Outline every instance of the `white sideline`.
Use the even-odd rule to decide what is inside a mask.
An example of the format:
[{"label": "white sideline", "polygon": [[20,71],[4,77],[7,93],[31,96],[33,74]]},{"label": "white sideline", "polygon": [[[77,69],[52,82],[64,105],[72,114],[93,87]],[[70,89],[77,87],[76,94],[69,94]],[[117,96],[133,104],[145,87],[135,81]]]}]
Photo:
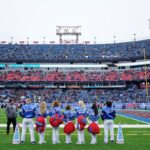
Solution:
[{"label": "white sideline", "polygon": [[[123,128],[150,128],[150,124],[145,124],[147,125],[143,124],[145,125],[138,124],[134,124],[128,125],[129,124],[124,124],[120,126]],[[0,124],[0,127],[5,127],[8,125],[4,124]],[[115,127],[113,128],[118,128],[119,125],[117,124],[113,126]],[[104,125],[103,124],[98,126],[100,126],[100,128],[104,128]],[[53,127],[52,126],[48,124],[47,127],[49,128]],[[63,124],[59,126],[61,127],[59,128],[63,128],[64,126],[64,124]],[[22,124],[19,124],[20,127],[22,127]],[[88,126],[89,125],[86,125],[86,129]],[[12,123],[11,126],[12,128]]]}]

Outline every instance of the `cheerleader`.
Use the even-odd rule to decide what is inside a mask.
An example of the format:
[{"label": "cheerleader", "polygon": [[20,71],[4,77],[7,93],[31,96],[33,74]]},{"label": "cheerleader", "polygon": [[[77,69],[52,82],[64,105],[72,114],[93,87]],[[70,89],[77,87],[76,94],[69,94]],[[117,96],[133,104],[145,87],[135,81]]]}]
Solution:
[{"label": "cheerleader", "polygon": [[66,109],[63,114],[64,114],[64,120],[65,124],[64,131],[66,134],[66,144],[72,143],[71,138],[71,133],[75,131],[75,127],[72,121],[74,120],[76,115],[75,111],[71,110],[71,108],[69,104],[68,106],[67,104]]},{"label": "cheerleader", "polygon": [[107,144],[108,142],[108,130],[110,130],[110,139],[111,143],[114,143],[114,129],[113,124],[114,126],[113,120],[115,119],[116,115],[116,113],[113,107],[112,108],[112,103],[111,101],[107,101],[106,103],[106,107],[105,105],[102,109],[101,117],[103,121],[104,119],[104,143]]},{"label": "cheerleader", "polygon": [[98,126],[98,120],[100,117],[98,114],[98,109],[96,103],[94,102],[90,110],[88,110],[87,114],[88,112],[88,117],[90,121],[89,120],[90,126],[89,124],[88,130],[91,134],[91,140],[90,144],[96,144],[97,143],[96,134],[98,134],[100,132],[100,128]]},{"label": "cheerleader", "polygon": [[75,109],[77,115],[77,119],[76,124],[77,122],[78,137],[78,142],[75,143],[77,144],[84,144],[85,143],[84,132],[84,128],[86,124],[86,114],[87,116],[86,111],[85,105],[83,101],[79,101],[78,104],[77,108],[76,106]]},{"label": "cheerleader", "polygon": [[52,103],[52,108],[50,110],[49,114],[51,118],[50,119],[50,123],[52,126],[52,142],[53,144],[57,144],[60,143],[59,136],[59,126],[63,121],[61,123],[61,118],[62,116],[61,111],[60,104],[57,100]]},{"label": "cheerleader", "polygon": [[39,132],[39,140],[38,144],[41,144],[46,143],[45,138],[45,132],[47,120],[46,119],[48,115],[46,102],[42,101],[40,104],[39,109],[39,111],[37,115],[39,118],[39,116],[43,117],[45,121],[44,124],[44,131],[43,132]]},{"label": "cheerleader", "polygon": [[33,118],[35,117],[36,113],[36,109],[35,105],[31,104],[31,100],[29,97],[26,101],[26,104],[22,106],[20,111],[19,113],[22,118],[23,116],[22,129],[21,139],[21,143],[22,145],[25,141],[25,136],[27,127],[29,127],[30,135],[31,139],[31,143],[34,144],[35,144],[34,129]]}]

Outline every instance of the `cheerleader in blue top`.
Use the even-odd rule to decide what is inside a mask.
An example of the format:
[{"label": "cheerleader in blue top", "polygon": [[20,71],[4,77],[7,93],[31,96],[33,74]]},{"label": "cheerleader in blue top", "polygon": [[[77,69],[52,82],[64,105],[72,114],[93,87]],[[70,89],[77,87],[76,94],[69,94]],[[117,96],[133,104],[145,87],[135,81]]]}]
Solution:
[{"label": "cheerleader in blue top", "polygon": [[48,115],[46,102],[42,101],[40,104],[39,111],[37,114],[37,117],[41,116],[42,117],[45,119],[44,127],[44,131],[43,132],[39,132],[39,140],[38,144],[41,144],[46,143],[45,138],[45,131],[46,127],[47,119],[46,119]]},{"label": "cheerleader in blue top", "polygon": [[52,119],[52,125],[51,123],[52,127],[52,142],[53,144],[57,144],[60,143],[59,136],[59,128],[60,122],[59,124],[60,120],[59,117],[63,116],[62,115],[60,105],[60,104],[57,100],[53,102],[52,105],[52,106],[49,113],[50,117],[51,117],[50,120]]},{"label": "cheerleader in blue top", "polygon": [[85,143],[84,132],[84,128],[86,124],[86,117],[87,115],[85,105],[83,101],[79,101],[78,104],[80,106],[75,107],[75,110],[77,115],[77,119],[76,124],[77,122],[78,136],[78,142],[75,144],[84,144]]},{"label": "cheerleader in blue top", "polygon": [[67,104],[66,109],[63,114],[64,114],[64,120],[65,124],[64,131],[66,134],[66,142],[67,144],[72,143],[71,138],[71,133],[75,131],[75,127],[72,121],[74,120],[76,116],[76,112],[72,110],[71,109],[70,105],[68,105]]},{"label": "cheerleader in blue top", "polygon": [[[98,120],[100,117],[98,113],[98,109],[96,103],[93,103],[92,108],[91,106],[91,110],[90,108],[87,113],[88,113],[88,117],[90,121],[88,122],[91,123],[96,123],[97,126],[98,124]],[[94,144],[98,143],[97,142],[96,138],[96,134],[94,134],[92,133],[93,131],[90,132],[91,134],[91,142],[89,143]],[[99,128],[98,125],[97,128]]]}]

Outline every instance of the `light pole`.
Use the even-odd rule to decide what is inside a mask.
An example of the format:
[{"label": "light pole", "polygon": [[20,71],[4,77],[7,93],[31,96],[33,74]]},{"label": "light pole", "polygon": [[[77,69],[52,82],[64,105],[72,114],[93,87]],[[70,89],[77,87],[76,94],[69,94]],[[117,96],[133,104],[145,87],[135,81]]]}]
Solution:
[{"label": "light pole", "polygon": [[43,44],[45,44],[45,41],[46,37],[44,35],[43,37]]},{"label": "light pole", "polygon": [[13,36],[10,37],[11,41],[11,44],[13,44]]},{"label": "light pole", "polygon": [[144,55],[144,60],[145,64],[144,68],[145,72],[145,82],[146,94],[147,98],[149,96],[148,91],[148,86],[147,73],[147,67],[146,60],[147,62],[146,53],[146,49],[144,47],[143,51]]},{"label": "light pole", "polygon": [[29,39],[31,38],[27,37],[27,44],[29,44]]},{"label": "light pole", "polygon": [[150,30],[150,19],[148,19],[149,27]]},{"label": "light pole", "polygon": [[[147,67],[146,60],[147,62],[146,53],[146,48],[144,48],[143,52],[144,50],[144,56],[145,68],[144,66],[145,72],[145,79],[146,85],[145,83],[146,87],[145,86],[146,89],[146,96],[149,97],[149,86],[147,76]],[[150,30],[150,19],[148,19],[149,27]]]},{"label": "light pole", "polygon": [[85,42],[85,58],[88,59],[89,55],[88,56],[87,46],[87,42]]},{"label": "light pole", "polygon": [[116,42],[116,36],[114,34],[113,38],[114,40],[114,45]]},{"label": "light pole", "polygon": [[96,37],[94,37],[94,44],[96,44]]},{"label": "light pole", "polygon": [[136,34],[134,32],[133,37],[135,43],[136,41]]}]

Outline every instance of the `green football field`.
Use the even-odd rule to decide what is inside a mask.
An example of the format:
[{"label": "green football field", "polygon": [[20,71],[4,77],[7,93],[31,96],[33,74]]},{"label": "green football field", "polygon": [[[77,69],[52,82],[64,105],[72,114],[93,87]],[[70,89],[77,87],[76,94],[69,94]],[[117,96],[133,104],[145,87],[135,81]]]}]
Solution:
[{"label": "green football field", "polygon": [[[47,142],[46,144],[40,145],[36,143],[37,144],[33,145],[30,143],[29,132],[27,132],[26,140],[24,144],[15,145],[11,144],[12,142],[13,136],[12,131],[10,135],[6,135],[5,130],[6,129],[2,128],[0,130],[0,150],[26,150],[28,149],[35,150],[39,149],[44,150],[49,150],[47,149],[54,150],[92,150],[90,149],[97,150],[101,149],[104,150],[129,150],[127,149],[136,150],[149,150],[150,146],[150,129],[136,129],[138,128],[130,129],[123,129],[123,133],[125,142],[125,144],[120,145],[115,143],[113,144],[110,143],[106,145],[103,142],[103,129],[102,129],[100,134],[97,137],[97,144],[93,145],[90,144],[90,140],[91,138],[89,133],[88,133],[85,128],[85,139],[86,143],[83,145],[78,145],[76,144],[77,138],[77,132],[74,132],[72,135],[72,143],[70,144],[65,144],[65,134],[63,133],[63,129],[60,130],[60,139],[61,143],[56,145],[53,145],[51,141],[52,129],[50,128],[47,129],[46,132],[45,138]],[[35,134],[36,142],[38,142],[38,136],[39,135]],[[117,130],[116,128],[115,131],[115,137],[116,139]]]},{"label": "green football field", "polygon": [[[129,150],[127,149],[136,150],[149,150],[150,146],[150,128],[123,128],[123,132],[125,144],[116,144],[116,141],[114,144],[108,143],[106,146],[103,141],[104,135],[103,129],[101,129],[101,131],[99,135],[97,135],[97,144],[93,145],[90,144],[91,135],[87,132],[87,129],[85,129],[85,139],[86,143],[82,145],[78,145],[76,144],[77,140],[77,131],[75,131],[72,135],[72,143],[70,144],[65,144],[65,134],[63,133],[63,129],[60,129],[60,139],[61,143],[59,144],[53,145],[52,142],[51,138],[52,134],[52,130],[51,128],[47,128],[45,138],[47,142],[46,144],[39,145],[38,142],[39,138],[37,133],[35,133],[36,144],[32,145],[30,142],[30,138],[29,131],[27,131],[26,140],[24,144],[14,145],[12,144],[13,136],[12,129],[11,127],[11,131],[9,135],[6,135],[6,128],[0,128],[0,150],[29,150],[27,149],[36,150],[40,149],[43,150],[49,150],[47,149],[54,150],[92,150],[90,149],[97,150],[124,150]],[[117,116],[115,120],[115,124],[121,123],[122,124],[144,124],[144,123],[130,119],[119,116]],[[4,110],[0,110],[0,124],[5,123],[6,123],[6,116]],[[17,121],[21,123],[22,119],[18,116]],[[115,127],[115,140],[117,135],[117,130]],[[99,123],[102,124],[102,122],[100,119]]]}]

